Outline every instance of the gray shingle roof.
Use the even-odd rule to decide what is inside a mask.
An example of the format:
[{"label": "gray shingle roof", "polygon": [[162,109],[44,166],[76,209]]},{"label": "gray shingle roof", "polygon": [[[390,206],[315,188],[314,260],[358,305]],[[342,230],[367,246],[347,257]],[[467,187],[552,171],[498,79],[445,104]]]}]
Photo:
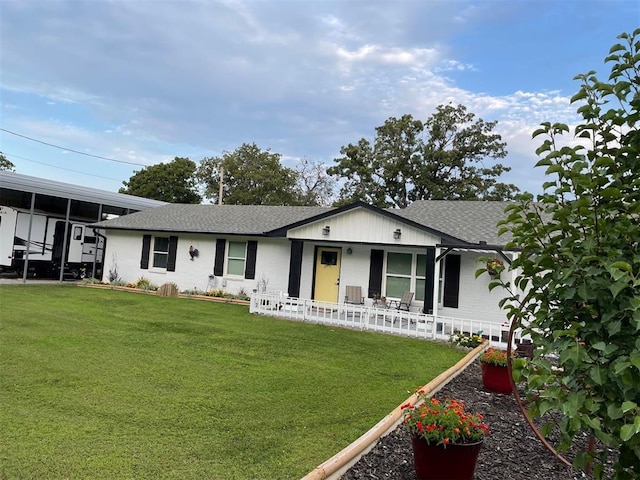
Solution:
[{"label": "gray shingle roof", "polygon": [[261,235],[265,233],[312,217],[333,210],[326,207],[263,206],[227,205],[204,205],[171,204],[93,224],[96,226],[114,229],[187,232],[198,233]]},{"label": "gray shingle roof", "polygon": [[[248,235],[260,235],[308,220],[318,215],[329,215],[334,208],[321,207],[215,205],[170,204],[94,224],[109,229]],[[502,245],[512,238],[508,234],[498,237],[496,223],[505,217],[504,209],[511,202],[471,201],[446,201],[418,201],[403,209],[386,209],[389,213],[468,243],[477,244],[482,240],[491,245]]]},{"label": "gray shingle roof", "polygon": [[442,232],[466,242],[476,244],[483,240],[490,245],[503,245],[512,238],[508,233],[501,236],[497,235],[497,223],[506,217],[504,210],[512,202],[490,201],[470,201],[426,200],[415,202],[405,209],[390,209],[391,212],[399,216]]}]

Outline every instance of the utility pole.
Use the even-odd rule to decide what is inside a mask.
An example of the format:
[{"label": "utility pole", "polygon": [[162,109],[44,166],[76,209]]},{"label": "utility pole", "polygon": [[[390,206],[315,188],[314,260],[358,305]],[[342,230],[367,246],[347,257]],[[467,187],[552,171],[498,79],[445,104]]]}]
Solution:
[{"label": "utility pole", "polygon": [[219,192],[218,205],[222,205],[223,203],[223,195],[224,175],[224,170],[222,166],[220,168],[220,175]]}]

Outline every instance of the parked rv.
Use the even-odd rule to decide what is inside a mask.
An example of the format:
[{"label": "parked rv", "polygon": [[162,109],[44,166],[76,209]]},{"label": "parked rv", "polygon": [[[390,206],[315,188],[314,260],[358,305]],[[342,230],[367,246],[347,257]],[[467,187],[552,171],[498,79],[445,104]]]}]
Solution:
[{"label": "parked rv", "polygon": [[91,275],[95,266],[96,276],[101,275],[104,253],[105,237],[87,225],[96,220],[71,218],[67,224],[65,217],[49,213],[35,212],[32,216],[29,210],[0,206],[0,271],[13,271],[22,277],[27,260],[28,277],[59,277],[61,269],[64,265],[64,278],[81,278]]}]

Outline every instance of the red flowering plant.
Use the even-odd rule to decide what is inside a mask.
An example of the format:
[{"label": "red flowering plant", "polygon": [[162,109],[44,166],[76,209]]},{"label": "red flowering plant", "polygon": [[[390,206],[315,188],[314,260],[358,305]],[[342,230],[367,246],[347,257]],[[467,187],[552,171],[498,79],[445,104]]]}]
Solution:
[{"label": "red flowering plant", "polygon": [[468,444],[482,441],[485,435],[491,432],[484,422],[481,414],[466,412],[464,402],[451,399],[440,400],[426,396],[421,389],[417,393],[418,399],[416,403],[408,403],[402,406],[404,417],[403,423],[409,430],[411,434],[423,440],[430,445],[441,445],[445,447],[450,444]]},{"label": "red flowering plant", "polygon": [[506,351],[497,349],[491,347],[481,353],[479,359],[481,363],[491,364],[496,366],[507,367],[507,355]]}]

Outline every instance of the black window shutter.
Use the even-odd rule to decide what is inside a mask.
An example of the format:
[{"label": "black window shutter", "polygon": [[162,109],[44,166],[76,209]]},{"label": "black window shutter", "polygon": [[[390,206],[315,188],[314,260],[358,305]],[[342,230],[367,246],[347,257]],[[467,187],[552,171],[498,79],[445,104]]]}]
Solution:
[{"label": "black window shutter", "polygon": [[374,296],[381,296],[383,268],[384,252],[383,250],[373,250],[372,248],[370,258],[370,272],[369,277],[368,298],[373,298]]},{"label": "black window shutter", "polygon": [[175,271],[177,250],[178,238],[177,236],[169,236],[168,252],[167,267],[167,271]]},{"label": "black window shutter", "polygon": [[214,276],[223,276],[224,272],[224,263],[225,255],[226,239],[217,239],[216,244],[216,248],[214,268]]},{"label": "black window shutter", "polygon": [[434,278],[435,256],[435,247],[426,247],[426,271],[424,272],[425,276],[425,285],[424,300],[423,313],[428,314],[433,313],[434,293]]},{"label": "black window shutter", "polygon": [[151,239],[151,235],[143,235],[142,250],[140,265],[140,269],[148,269],[149,263],[150,247]]},{"label": "black window shutter", "polygon": [[460,267],[460,262],[461,258],[460,255],[450,255],[445,256],[446,262],[444,276],[443,306],[446,307],[458,308],[459,302],[459,289]]},{"label": "black window shutter", "polygon": [[304,242],[300,240],[292,240],[291,243],[290,260],[288,290],[289,296],[299,298],[300,294],[300,287],[303,250]]},{"label": "black window shutter", "polygon": [[255,279],[256,264],[257,248],[257,241],[247,241],[247,255],[245,269],[245,279]]}]

